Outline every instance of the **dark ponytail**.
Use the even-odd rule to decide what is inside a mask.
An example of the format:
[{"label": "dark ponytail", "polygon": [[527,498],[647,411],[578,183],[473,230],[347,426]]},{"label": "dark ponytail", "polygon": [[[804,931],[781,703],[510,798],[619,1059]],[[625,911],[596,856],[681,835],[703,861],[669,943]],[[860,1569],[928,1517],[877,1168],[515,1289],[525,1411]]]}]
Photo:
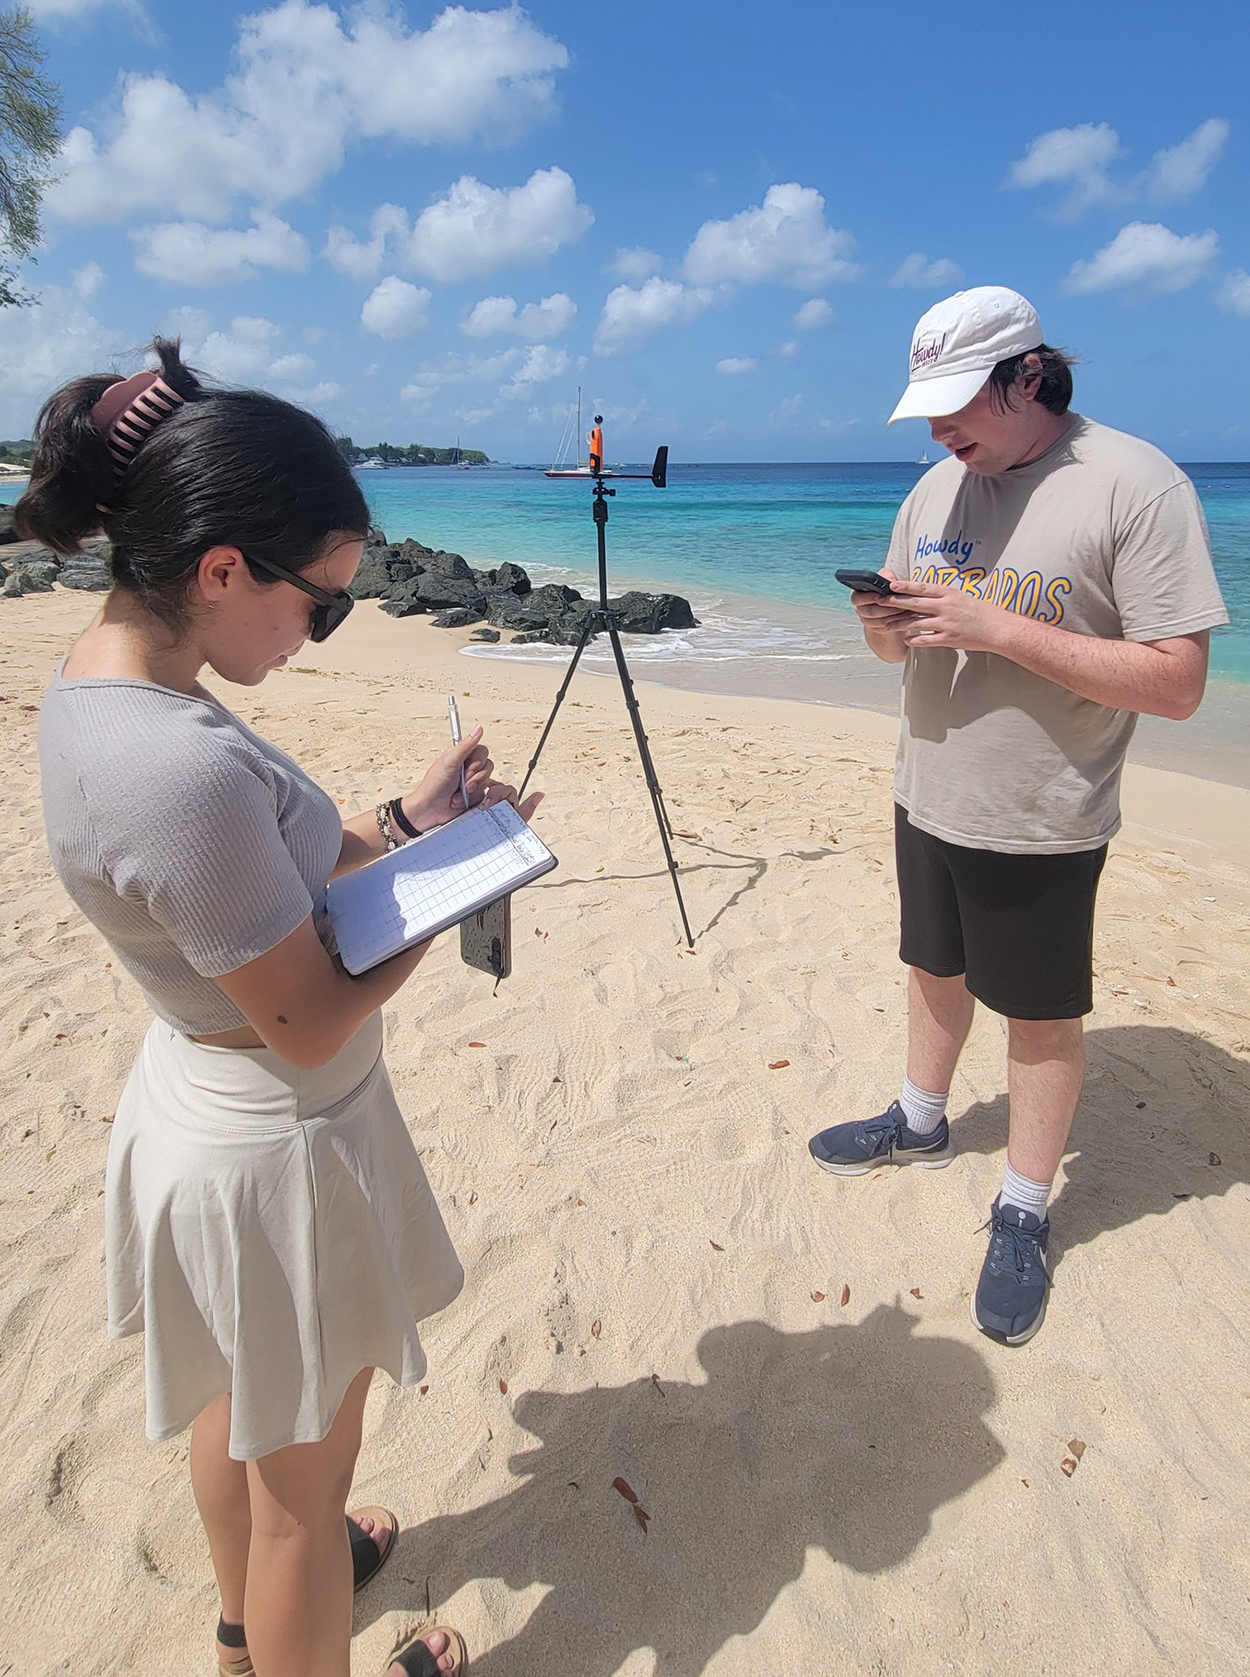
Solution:
[{"label": "dark ponytail", "polygon": [[[182,361],[178,342],[157,338],[153,344],[163,379],[184,401],[144,439],[126,469],[119,473],[105,440],[90,421],[91,409],[118,376],[98,373],[72,381],[47,400],[38,417],[29,487],[14,508],[16,529],[65,555],[75,553],[84,539],[102,529],[111,542],[114,584],[137,595],[151,612],[175,630],[185,623],[187,592],[203,553],[215,545],[235,546],[247,554],[300,572],[321,557],[334,535],[365,537],[369,527],[368,506],[330,431],[310,413],[265,392],[207,387]],[[256,582],[273,582],[266,573],[253,571]]]}]

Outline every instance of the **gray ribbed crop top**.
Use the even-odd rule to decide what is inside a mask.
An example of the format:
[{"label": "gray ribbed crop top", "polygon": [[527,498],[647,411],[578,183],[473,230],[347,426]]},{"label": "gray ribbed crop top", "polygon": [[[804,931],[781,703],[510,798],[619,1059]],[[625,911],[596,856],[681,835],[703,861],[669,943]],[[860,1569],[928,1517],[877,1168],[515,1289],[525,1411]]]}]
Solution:
[{"label": "gray ribbed crop top", "polygon": [[208,695],[196,697],[144,681],[92,678],[65,681],[58,672],[44,698],[39,729],[44,817],[53,866],[69,893],[138,982],[155,1013],[184,1034],[203,1035],[237,1028],[248,1022],[213,980],[273,948],[308,916],[323,918],[325,886],[341,852],[343,824],[335,804],[295,763]]}]

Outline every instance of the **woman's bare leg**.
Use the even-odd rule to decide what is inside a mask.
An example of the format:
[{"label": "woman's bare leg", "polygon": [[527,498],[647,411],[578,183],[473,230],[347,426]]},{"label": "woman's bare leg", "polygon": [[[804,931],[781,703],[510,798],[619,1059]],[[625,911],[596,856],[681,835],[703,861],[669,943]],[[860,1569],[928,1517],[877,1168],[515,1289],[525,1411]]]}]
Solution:
[{"label": "woman's bare leg", "polygon": [[353,1380],[326,1437],[318,1443],[292,1445],[246,1464],[251,1509],[252,1533],[246,1588],[247,1651],[262,1677],[349,1677],[353,1571],[344,1512],[360,1444],[363,1410],[373,1371],[365,1368]]},{"label": "woman's bare leg", "polygon": [[[228,1394],[216,1399],[197,1417],[192,1427],[190,1459],[192,1485],[197,1505],[207,1536],[222,1603],[222,1615],[228,1624],[242,1624],[251,1530],[251,1516],[245,1463],[232,1460],[228,1453],[231,1399]],[[240,1651],[221,1647],[219,1657],[238,1659]]]}]

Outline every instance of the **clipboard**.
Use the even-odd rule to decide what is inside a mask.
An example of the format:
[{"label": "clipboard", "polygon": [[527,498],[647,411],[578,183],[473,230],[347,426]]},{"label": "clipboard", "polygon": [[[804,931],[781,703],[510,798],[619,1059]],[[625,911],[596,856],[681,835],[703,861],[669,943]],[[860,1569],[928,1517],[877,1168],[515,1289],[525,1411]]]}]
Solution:
[{"label": "clipboard", "polygon": [[344,968],[354,976],[462,921],[555,868],[557,859],[509,804],[473,808],[377,860],[329,882],[325,903]]}]

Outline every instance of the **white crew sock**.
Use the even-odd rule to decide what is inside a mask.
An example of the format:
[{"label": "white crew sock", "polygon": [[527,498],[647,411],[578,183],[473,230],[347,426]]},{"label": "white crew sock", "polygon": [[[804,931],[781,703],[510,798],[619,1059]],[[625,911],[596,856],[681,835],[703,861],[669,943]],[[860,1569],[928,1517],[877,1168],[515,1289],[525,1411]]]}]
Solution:
[{"label": "white crew sock", "polygon": [[946,1114],[949,1092],[933,1093],[920,1089],[905,1077],[899,1101],[910,1129],[920,1135],[931,1134],[936,1130]]},{"label": "white crew sock", "polygon": [[1033,1181],[1017,1173],[1008,1162],[1006,1166],[1003,1184],[999,1197],[1000,1204],[1009,1204],[1034,1215],[1041,1220],[1045,1220],[1048,1202],[1054,1182],[1044,1184]]}]

